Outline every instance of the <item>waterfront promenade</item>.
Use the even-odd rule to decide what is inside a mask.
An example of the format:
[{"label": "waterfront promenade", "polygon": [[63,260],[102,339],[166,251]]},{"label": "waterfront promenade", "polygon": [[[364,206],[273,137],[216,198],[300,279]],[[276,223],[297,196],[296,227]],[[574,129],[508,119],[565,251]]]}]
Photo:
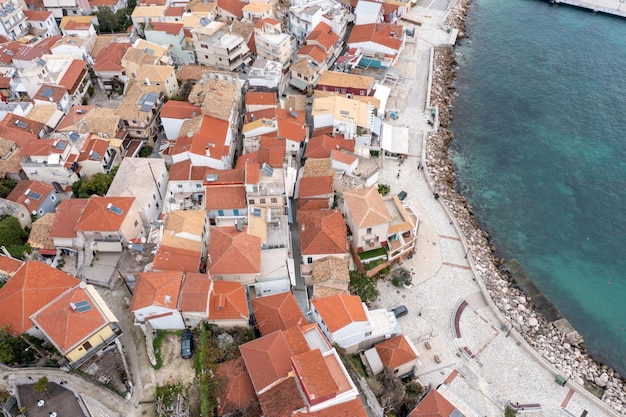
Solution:
[{"label": "waterfront promenade", "polygon": [[622,17],[626,17],[626,6],[624,6],[625,0],[586,0],[582,1],[578,0],[548,0],[552,3],[557,4],[563,4],[590,10],[590,11],[603,13]]},{"label": "waterfront promenade", "polygon": [[394,193],[407,191],[407,200],[421,213],[416,254],[402,265],[414,274],[412,288],[396,288],[388,281],[379,282],[381,295],[374,307],[394,308],[402,303],[408,307],[409,315],[400,319],[403,333],[412,340],[420,353],[419,378],[422,383],[438,389],[456,404],[466,416],[501,416],[507,404],[520,404],[519,412],[529,416],[579,416],[584,414],[596,416],[618,416],[616,412],[576,383],[569,381],[563,387],[555,382],[555,375],[560,372],[530,347],[524,339],[507,325],[481,282],[467,244],[442,200],[434,198],[433,184],[427,169],[417,169],[426,162],[422,159],[425,134],[434,129],[428,123],[431,112],[426,106],[430,88],[431,50],[433,46],[449,44],[455,40],[442,24],[447,15],[446,4],[428,0],[417,4],[407,16],[411,21],[420,22],[416,29],[416,38],[408,42],[397,67],[403,75],[389,105],[400,117],[389,123],[410,128],[409,157],[401,164],[391,158],[384,161],[380,182],[390,184]]}]

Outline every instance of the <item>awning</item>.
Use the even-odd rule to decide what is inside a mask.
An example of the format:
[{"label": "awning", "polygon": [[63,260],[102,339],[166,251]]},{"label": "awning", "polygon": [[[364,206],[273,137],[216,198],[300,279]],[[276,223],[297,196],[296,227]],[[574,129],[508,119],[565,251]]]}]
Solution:
[{"label": "awning", "polygon": [[305,82],[297,78],[294,78],[292,77],[289,83],[289,84],[298,89],[302,91],[306,91],[308,87],[308,84]]},{"label": "awning", "polygon": [[393,154],[408,154],[409,142],[409,129],[405,127],[392,126],[384,122],[383,125],[381,140],[381,146],[384,150]]},{"label": "awning", "polygon": [[39,254],[43,256],[55,256],[57,253],[56,247],[55,249],[41,249],[39,250]]}]

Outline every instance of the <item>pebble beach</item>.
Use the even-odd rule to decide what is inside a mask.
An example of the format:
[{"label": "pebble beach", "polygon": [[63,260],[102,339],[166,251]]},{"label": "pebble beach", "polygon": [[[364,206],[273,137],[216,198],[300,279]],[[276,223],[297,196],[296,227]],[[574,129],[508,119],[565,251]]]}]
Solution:
[{"label": "pebble beach", "polygon": [[[626,388],[623,378],[613,369],[592,359],[583,345],[569,344],[560,332],[535,311],[522,291],[513,282],[489,238],[489,234],[481,229],[466,198],[455,191],[455,169],[448,153],[450,143],[454,136],[449,127],[453,116],[454,86],[456,64],[454,46],[437,46],[434,51],[430,106],[438,108],[439,129],[429,134],[426,144],[426,167],[434,189],[449,212],[455,219],[464,238],[474,271],[482,282],[483,288],[498,309],[496,313],[507,326],[522,337],[545,361],[570,381],[582,386],[590,382],[605,390],[601,400],[618,413],[626,414]],[[469,0],[461,0],[452,8],[443,25],[459,30],[459,38],[465,37],[465,18],[470,4]]]}]

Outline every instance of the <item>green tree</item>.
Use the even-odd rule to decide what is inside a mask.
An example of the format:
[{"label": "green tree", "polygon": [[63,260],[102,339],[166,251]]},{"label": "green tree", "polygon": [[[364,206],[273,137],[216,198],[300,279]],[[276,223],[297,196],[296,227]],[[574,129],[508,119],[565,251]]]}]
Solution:
[{"label": "green tree", "polygon": [[72,190],[75,198],[88,198],[92,195],[104,196],[107,192],[115,176],[118,167],[114,167],[109,174],[98,173],[93,175],[90,179],[80,180],[72,184]]},{"label": "green tree", "polygon": [[385,184],[378,184],[377,189],[378,187],[378,191],[382,196],[386,196],[391,190],[391,188],[389,185]]},{"label": "green tree", "polygon": [[40,393],[44,392],[48,394],[49,396],[48,388],[48,384],[49,382],[47,377],[46,376],[42,376],[34,383],[33,387],[34,391]]},{"label": "green tree", "polygon": [[371,278],[359,271],[355,270],[356,271],[350,271],[350,294],[359,296],[363,302],[370,303],[376,300],[380,294],[377,288],[377,282],[375,278]]},{"label": "green tree", "polygon": [[5,179],[0,179],[0,198],[6,198],[15,187],[16,186],[16,182],[10,179],[4,178]]},{"label": "green tree", "polygon": [[16,363],[26,363],[34,361],[35,357],[35,353],[33,349],[30,349],[28,343],[22,338],[30,336],[16,337],[11,335],[8,330],[8,326],[0,329],[0,362],[8,365],[12,365]]},{"label": "green tree", "polygon": [[111,8],[107,6],[99,7],[99,11],[95,14],[97,15],[99,24],[98,29],[100,33],[113,33],[117,32],[120,25],[119,18],[118,14],[113,12]]},{"label": "green tree", "polygon": [[26,243],[30,234],[23,229],[17,218],[9,216],[5,216],[0,219],[0,246],[4,246],[13,257],[21,259],[24,255],[24,252],[30,253],[30,246]]}]

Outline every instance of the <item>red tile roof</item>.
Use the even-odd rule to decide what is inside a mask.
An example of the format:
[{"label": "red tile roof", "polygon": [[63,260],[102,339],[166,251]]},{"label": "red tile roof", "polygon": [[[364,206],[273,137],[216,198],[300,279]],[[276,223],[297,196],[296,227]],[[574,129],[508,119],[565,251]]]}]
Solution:
[{"label": "red tile roof", "polygon": [[[54,190],[53,186],[37,181],[26,180],[24,181],[20,181],[6,198],[8,200],[21,204],[27,208],[29,212],[36,210],[42,205]],[[31,193],[36,193],[40,195],[39,199],[35,199]]]},{"label": "red tile roof", "polygon": [[324,199],[298,199],[298,210],[303,211],[322,210],[331,208],[328,200]]},{"label": "red tile roof", "polygon": [[72,21],[68,21],[63,28],[63,30],[87,30],[92,26],[92,22]]},{"label": "red tile roof", "polygon": [[77,125],[78,123],[86,117],[86,115],[95,109],[95,106],[90,106],[74,105],[67,114],[61,121],[55,130],[59,131],[71,126]]},{"label": "red tile roof", "polygon": [[240,19],[243,18],[243,8],[248,4],[244,2],[237,0],[217,0],[217,7],[223,10]]},{"label": "red tile roof", "polygon": [[309,44],[301,47],[297,52],[298,58],[308,57],[312,58],[319,66],[327,59],[328,53],[318,46],[313,44]]},{"label": "red tile roof", "polygon": [[332,30],[330,26],[323,22],[320,22],[314,29],[306,38],[306,43],[316,43],[320,45],[327,52],[338,42],[339,38]]},{"label": "red tile roof", "polygon": [[3,313],[0,317],[0,327],[9,326],[12,335],[22,334],[34,325],[29,319],[33,314],[72,287],[78,284],[80,280],[38,261],[27,261],[8,281],[0,290],[0,305]]},{"label": "red tile roof", "polygon": [[251,341],[240,346],[240,351],[253,384],[256,393],[258,393],[270,385],[281,379],[285,378],[291,370],[291,360],[292,352],[283,333],[278,331]]},{"label": "red tile roof", "polygon": [[218,412],[218,416],[227,415],[245,409],[247,417],[261,417],[262,413],[250,377],[244,364],[243,360],[240,356],[239,358],[218,364],[217,375],[224,378],[225,382],[221,386],[221,391],[219,396],[221,400]]},{"label": "red tile roof", "polygon": [[[89,232],[94,231],[106,231],[110,232],[119,230],[123,221],[134,203],[136,197],[103,197],[94,195],[90,197],[76,226],[76,230]],[[111,210],[114,206],[122,210],[122,214],[118,214]]]},{"label": "red tile roof", "polygon": [[[45,129],[45,124],[34,120],[11,113],[8,113],[2,122],[2,125],[16,130],[26,134],[31,133],[35,135],[39,135],[41,131]],[[26,125],[23,127],[17,125],[17,122],[21,122]]]},{"label": "red tile roof", "polygon": [[294,377],[289,377],[267,391],[258,395],[258,398],[264,417],[291,417],[294,410],[302,408],[306,405]]},{"label": "red tile roof", "polygon": [[331,151],[335,149],[343,149],[354,153],[355,140],[345,140],[342,135],[338,135],[335,137],[328,135],[319,135],[309,139],[306,150],[305,155],[306,158],[326,158],[330,157]]},{"label": "red tile roof", "polygon": [[[32,100],[38,99],[36,100],[48,101],[54,103],[58,103],[63,97],[67,92],[67,88],[54,85],[42,85],[36,93]],[[45,90],[47,94],[45,97],[43,94]]]},{"label": "red tile roof", "polygon": [[192,164],[190,159],[186,159],[176,163],[173,163],[170,167],[169,177],[169,181],[182,181],[191,179]]},{"label": "red tile roof", "polygon": [[185,7],[173,7],[171,6],[166,9],[164,13],[164,16],[173,17],[182,17],[185,11]]},{"label": "red tile roof", "polygon": [[79,87],[85,76],[87,72],[87,64],[85,60],[74,59],[71,63],[67,68],[63,76],[58,84],[66,88],[71,96],[73,95]]},{"label": "red tile roof", "polygon": [[[244,169],[235,169],[219,170],[206,167],[192,167],[192,173],[191,178],[194,180],[202,180],[206,186],[229,185],[244,185]],[[216,180],[207,181],[207,176],[217,176]]]},{"label": "red tile roof", "polygon": [[397,368],[409,362],[415,361],[417,359],[417,355],[408,342],[404,335],[399,335],[375,345],[377,351],[384,367],[388,367],[391,369]]},{"label": "red tile roof", "polygon": [[278,125],[278,136],[294,141],[300,142],[304,140],[306,135],[305,126],[305,116],[304,112],[296,112],[298,117],[294,117],[292,112],[287,109],[277,109],[276,114]]},{"label": "red tile roof", "polygon": [[160,116],[162,118],[183,119],[187,119],[195,117],[201,114],[201,107],[192,104],[188,102],[179,101],[173,100],[169,100],[163,105],[161,109]]},{"label": "red tile roof", "polygon": [[137,274],[135,286],[132,299],[130,306],[130,311],[133,312],[151,306],[158,306],[176,310],[178,306],[179,295],[184,274],[182,271],[164,271],[162,272],[142,272]]},{"label": "red tile roof", "polygon": [[93,7],[93,6],[97,7],[106,6],[112,7],[116,5],[117,4],[117,0],[89,0],[89,4]]},{"label": "red tile roof", "polygon": [[300,183],[299,194],[299,198],[304,198],[319,197],[326,196],[333,193],[333,176],[324,176],[322,177],[307,177],[301,178]]},{"label": "red tile roof", "polygon": [[266,163],[275,168],[283,168],[283,161],[285,153],[285,148],[283,144],[283,147],[262,147],[257,151],[248,153],[243,155],[238,158],[236,168],[244,168],[246,162],[255,162],[261,165]]},{"label": "red tile roof", "polygon": [[23,49],[30,48],[27,46],[22,44],[15,41],[9,41],[11,42],[2,43],[2,48],[0,48],[0,61],[6,63],[11,63],[14,57],[17,53]]},{"label": "red tile roof", "polygon": [[401,25],[385,23],[371,23],[373,24],[355,25],[353,28],[347,43],[348,45],[361,43],[364,42],[371,42],[379,44],[398,51],[402,44],[403,28]]},{"label": "red tile roof", "polygon": [[[49,304],[33,316],[32,320],[54,345],[63,353],[70,351],[109,323],[105,316],[100,310],[97,303],[86,290],[77,285]],[[90,305],[90,310],[81,312],[71,306],[84,301]]]},{"label": "red tile roof", "polygon": [[76,233],[75,229],[79,219],[88,201],[87,199],[69,199],[63,201],[57,205],[55,218],[50,231],[50,235],[53,239],[55,237],[62,238],[72,238],[76,237]]},{"label": "red tile roof", "polygon": [[346,254],[347,230],[342,214],[336,210],[318,210],[316,211],[305,211],[298,213],[298,223],[300,226],[300,235],[301,251],[302,255],[331,254]]},{"label": "red tile roof", "polygon": [[276,105],[277,101],[276,92],[264,92],[248,91],[245,95],[245,105]]},{"label": "red tile roof", "polygon": [[224,227],[215,227],[211,228],[209,248],[209,269],[212,275],[235,274],[251,274],[260,272],[261,244],[261,239],[247,233],[247,227],[242,231],[238,231],[236,226],[228,226]]},{"label": "red tile roof", "polygon": [[94,71],[98,72],[101,71],[114,71],[116,72],[125,70],[121,61],[128,48],[133,46],[129,43],[111,43],[103,49],[98,55],[93,66]]},{"label": "red tile roof", "polygon": [[448,417],[455,411],[455,407],[436,390],[433,389],[426,394],[415,408],[411,412],[408,417]]},{"label": "red tile roof", "polygon": [[84,143],[80,153],[77,159],[78,162],[87,161],[103,161],[104,157],[109,145],[109,140],[100,138],[95,136],[90,136],[90,138]]},{"label": "red tile roof", "polygon": [[361,300],[358,296],[343,294],[312,299],[311,302],[319,314],[323,319],[330,331],[334,332],[354,322],[364,322],[368,320]]},{"label": "red tile roof", "polygon": [[367,417],[367,414],[359,398],[355,398],[355,399],[314,412],[309,411],[303,412],[296,412],[292,417]]},{"label": "red tile roof", "polygon": [[191,137],[185,136],[179,137],[176,141],[171,153],[174,155],[185,152],[190,152],[197,155],[208,156],[214,159],[221,160],[222,156],[228,155],[230,147],[225,144],[229,128],[229,122],[209,116],[203,116],[201,124],[200,130]]},{"label": "red tile roof", "polygon": [[303,327],[307,326],[305,323],[301,326],[292,326],[282,332],[292,352],[292,356],[300,354],[312,350],[306,339],[304,333]]},{"label": "red tile roof", "polygon": [[189,272],[185,274],[180,293],[179,310],[184,313],[187,312],[201,313],[208,314],[209,298],[209,293],[212,282],[211,278],[206,274]]},{"label": "red tile roof", "polygon": [[210,303],[209,318],[210,322],[224,320],[239,320],[243,319],[248,320],[249,316],[248,306],[245,287],[241,284],[242,283],[218,280],[214,282],[213,291],[210,297]]},{"label": "red tile roof", "polygon": [[175,270],[190,272],[196,272],[198,271],[202,255],[201,251],[197,251],[173,247],[172,246],[160,245],[158,248],[153,261],[152,269],[156,271]]},{"label": "red tile roof", "polygon": [[23,261],[1,254],[0,255],[0,271],[8,276],[12,276],[24,263]]},{"label": "red tile roof", "polygon": [[34,21],[38,22],[42,22],[47,20],[52,14],[52,12],[48,11],[28,10],[24,10],[24,14],[30,22]]},{"label": "red tile roof", "polygon": [[205,188],[206,199],[205,197],[205,210],[211,210],[243,209],[247,206],[245,189],[245,185],[208,185]]},{"label": "red tile roof", "polygon": [[296,373],[301,386],[307,398],[310,405],[315,405],[327,400],[334,398],[339,392],[339,386],[336,384],[320,350],[316,349],[291,357],[293,368]]},{"label": "red tile roof", "polygon": [[293,326],[298,326],[307,323],[307,322],[294,297],[290,291],[278,294],[251,299],[251,303],[257,327],[262,335],[266,335],[278,330],[285,330]]},{"label": "red tile roof", "polygon": [[245,161],[245,184],[259,184],[260,178],[260,164],[255,162],[251,162]]},{"label": "red tile roof", "polygon": [[[176,35],[181,33],[184,25],[183,23],[165,22],[151,22],[150,25],[152,30],[167,33],[165,34]],[[149,30],[148,28],[145,30]]]}]

